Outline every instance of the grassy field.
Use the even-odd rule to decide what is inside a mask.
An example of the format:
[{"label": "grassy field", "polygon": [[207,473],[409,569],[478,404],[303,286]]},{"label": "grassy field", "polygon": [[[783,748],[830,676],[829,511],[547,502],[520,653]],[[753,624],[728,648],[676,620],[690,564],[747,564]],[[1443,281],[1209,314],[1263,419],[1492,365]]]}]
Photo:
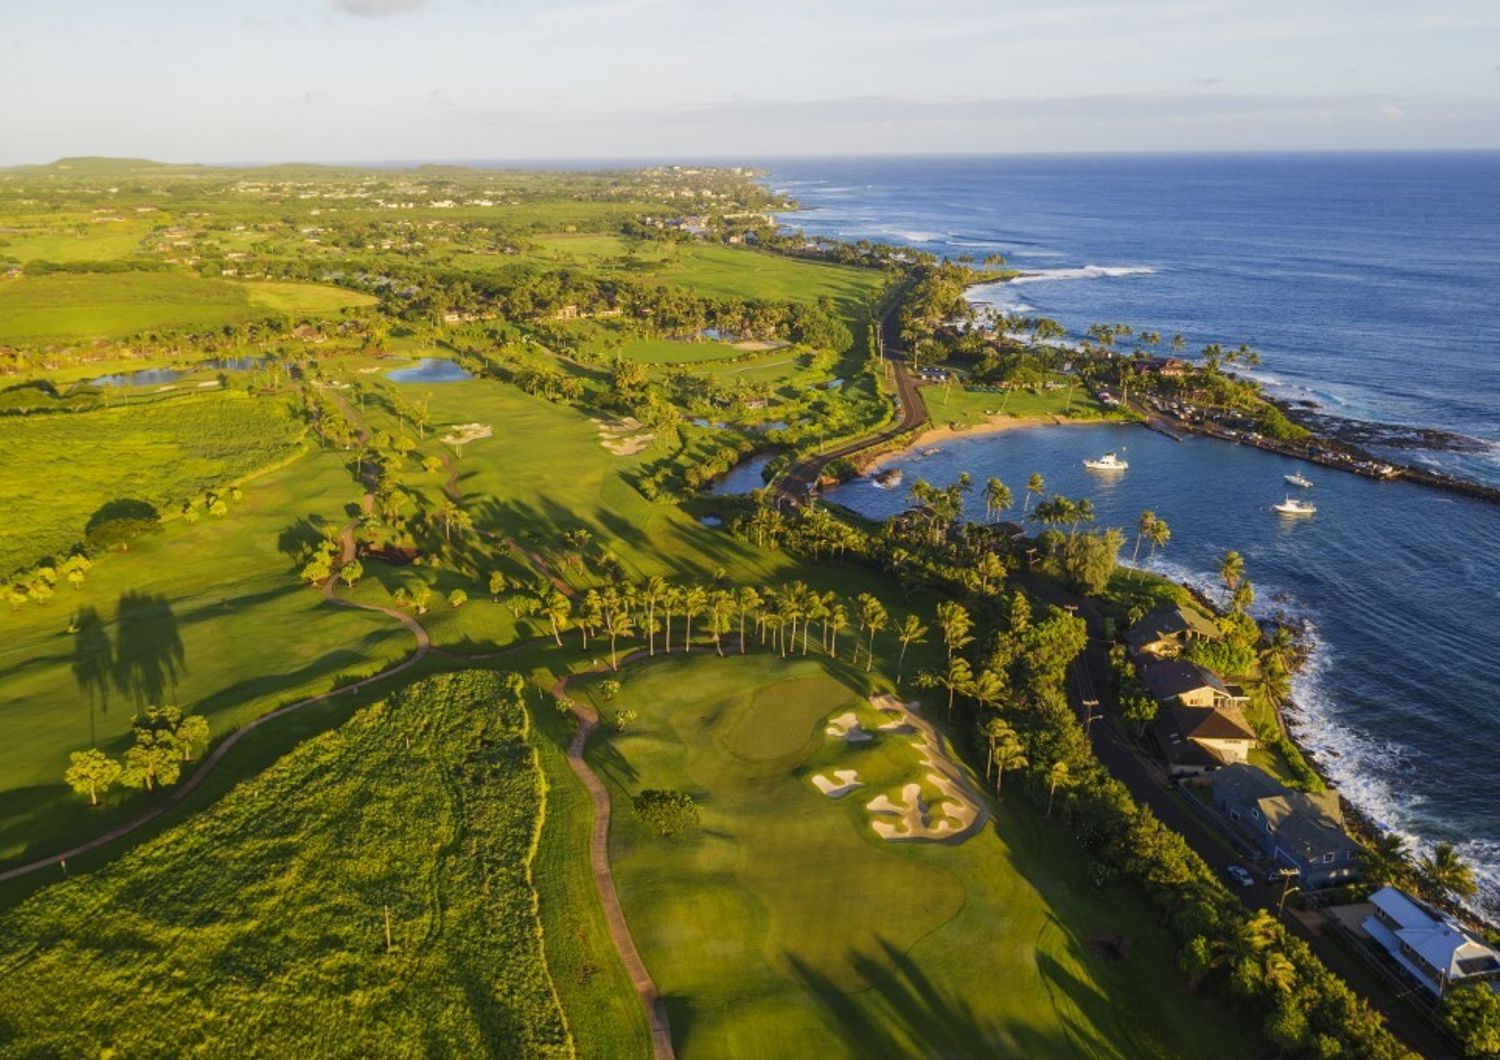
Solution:
[{"label": "grassy field", "polygon": [[70,752],[97,743],[112,754],[124,748],[132,715],[138,705],[173,701],[205,714],[216,737],[284,702],[327,689],[343,674],[372,672],[413,650],[411,634],[389,618],[324,602],[319,593],[297,582],[295,548],[323,526],[342,524],[359,498],[341,454],[314,452],[248,483],[226,517],[177,522],[94,565],[81,589],[61,586],[52,601],[0,613],[0,725],[8,735],[0,744],[0,864],[24,860],[73,843],[141,811],[145,796],[113,793],[102,811],[92,812],[60,782]]},{"label": "grassy field", "polygon": [[7,498],[7,516],[0,530],[0,574],[7,574],[49,556],[59,556],[83,540],[87,519],[105,503],[123,499],[143,500],[162,509],[211,487],[225,488],[229,482],[291,453],[301,430],[284,399],[250,399],[243,394],[207,393],[139,406],[65,415],[13,416],[0,418],[0,493]]},{"label": "grassy field", "polygon": [[[864,703],[866,675],[820,661],[754,656],[722,660],[707,656],[651,664],[628,674],[622,695],[600,706],[607,720],[624,708],[639,711],[625,732],[599,737],[589,756],[622,806],[644,787],[692,791],[702,804],[702,827],[687,838],[669,842],[652,837],[627,811],[615,815],[610,846],[618,885],[638,945],[667,1001],[679,1052],[686,1057],[1009,1055],[1086,1056],[1245,1055],[1250,1026],[1179,988],[1170,942],[1151,928],[1147,906],[1134,895],[1095,891],[1062,823],[1042,821],[1030,807],[999,809],[998,824],[957,845],[889,843],[874,836],[862,803],[913,769],[909,737],[883,736],[851,750],[824,734],[825,720]],[[854,767],[871,786],[838,801],[821,795],[807,780],[812,770]],[[1124,952],[1106,956],[1098,940],[1125,935]]]},{"label": "grassy field", "polygon": [[21,262],[46,261],[58,263],[101,262],[127,257],[139,250],[143,238],[149,231],[149,226],[134,222],[111,222],[94,224],[80,217],[82,229],[62,230],[58,228],[25,228],[0,234],[0,258],[11,258]]},{"label": "grassy field", "polygon": [[244,284],[171,272],[127,272],[117,273],[50,274],[0,281],[0,342],[45,343],[87,338],[120,338],[150,329],[208,328],[260,318],[271,313],[328,314],[342,308],[370,304],[367,296],[319,285],[287,283]]},{"label": "grassy field", "polygon": [[441,1051],[470,1055],[569,1055],[572,1043],[545,963],[530,874],[545,792],[524,713],[508,702],[494,676],[472,672],[430,679],[363,711],[338,730],[310,741],[213,807],[91,875],[52,887],[0,917],[0,1053],[125,1056],[198,1053],[277,1055],[421,1055]]},{"label": "grassy field", "polygon": [[1054,390],[995,392],[968,391],[956,384],[950,388],[936,384],[922,387],[920,393],[934,424],[945,426],[970,427],[1002,419],[1039,420],[1055,418],[1080,419],[1110,418],[1117,415],[1080,387]]}]

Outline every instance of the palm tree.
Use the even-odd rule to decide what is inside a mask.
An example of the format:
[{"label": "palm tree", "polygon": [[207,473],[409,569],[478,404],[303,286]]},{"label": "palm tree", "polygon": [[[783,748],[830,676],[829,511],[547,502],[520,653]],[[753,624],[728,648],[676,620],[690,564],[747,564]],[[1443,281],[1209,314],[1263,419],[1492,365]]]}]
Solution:
[{"label": "palm tree", "polygon": [[691,635],[693,619],[697,614],[701,613],[708,604],[708,595],[702,587],[694,585],[686,588],[681,595],[680,601],[685,619],[685,625],[683,645],[685,653],[691,651]]},{"label": "palm tree", "polygon": [[975,674],[963,691],[983,708],[998,709],[1006,690],[1006,682],[999,672],[985,667]]},{"label": "palm tree", "polygon": [[1045,483],[1042,475],[1034,472],[1029,478],[1025,490],[1025,497],[1023,503],[1023,517],[1026,513],[1032,496],[1041,496],[1045,489]]},{"label": "palm tree", "polygon": [[1360,863],[1362,876],[1367,883],[1377,887],[1385,885],[1401,886],[1410,883],[1413,872],[1411,856],[1405,837],[1395,832],[1386,831],[1378,834],[1372,842],[1360,848],[1357,856]]},{"label": "palm tree", "polygon": [[1137,531],[1131,564],[1135,565],[1138,559],[1138,554],[1143,538],[1150,539],[1156,520],[1155,513],[1150,509],[1145,509],[1141,513],[1137,523]]},{"label": "palm tree", "polygon": [[558,646],[562,646],[561,630],[572,615],[572,607],[571,602],[567,596],[559,590],[554,589],[544,600],[542,609],[549,621],[555,639]]},{"label": "palm tree", "polygon": [[904,657],[908,648],[913,644],[921,644],[926,643],[928,628],[923,624],[915,613],[909,613],[897,633],[901,645],[898,661],[898,669],[896,677],[897,686],[901,685]]},{"label": "palm tree", "polygon": [[1232,593],[1244,576],[1245,566],[1243,556],[1235,550],[1227,550],[1221,558],[1218,573],[1227,590]]},{"label": "palm tree", "polygon": [[664,652],[671,654],[671,628],[673,611],[679,610],[683,597],[683,591],[680,587],[668,584],[661,598],[663,612]]},{"label": "palm tree", "polygon": [[1424,894],[1436,901],[1446,898],[1469,899],[1477,895],[1477,886],[1472,868],[1459,856],[1453,843],[1441,842],[1434,847],[1432,854],[1421,858],[1417,867],[1418,882]]},{"label": "palm tree", "polygon": [[746,653],[745,627],[746,613],[759,610],[763,603],[760,593],[753,587],[747,587],[740,588],[735,596],[739,614],[739,646],[740,654]]},{"label": "palm tree", "polygon": [[1159,518],[1155,518],[1148,537],[1151,542],[1151,555],[1153,555],[1158,547],[1163,547],[1170,541],[1171,531],[1167,523]]},{"label": "palm tree", "polygon": [[973,640],[971,633],[973,626],[972,618],[962,605],[952,601],[943,601],[937,605],[937,620],[943,634],[948,658],[951,661],[957,651],[966,646]]},{"label": "palm tree", "polygon": [[1296,640],[1291,630],[1284,626],[1278,625],[1273,631],[1266,645],[1260,654],[1261,667],[1274,666],[1289,672],[1296,661],[1298,650]]},{"label": "palm tree", "polygon": [[1013,503],[1013,495],[1009,487],[997,477],[991,477],[986,481],[985,492],[985,501],[986,513],[989,521],[993,522],[995,515],[1008,509]]},{"label": "palm tree", "polygon": [[828,653],[831,657],[837,658],[837,636],[849,627],[849,614],[847,608],[841,603],[836,602],[830,607],[827,622],[830,634]]},{"label": "palm tree", "polygon": [[1060,787],[1066,788],[1071,782],[1070,770],[1065,760],[1059,759],[1050,766],[1047,773],[1047,778],[1049,786],[1049,801],[1046,816],[1051,818],[1056,790]]},{"label": "palm tree", "polygon": [[860,607],[860,619],[861,627],[868,631],[866,671],[871,670],[873,665],[873,645],[875,637],[888,623],[889,616],[882,602],[870,593],[861,593],[857,599]]},{"label": "palm tree", "polygon": [[1000,795],[1003,776],[1006,771],[1025,767],[1029,762],[1019,739],[1013,731],[998,741],[994,747],[996,794]]},{"label": "palm tree", "polygon": [[657,603],[667,594],[668,586],[661,576],[651,576],[640,589],[639,597],[646,610],[645,625],[648,638],[648,654],[654,657],[654,635],[656,630],[655,613]]},{"label": "palm tree", "polygon": [[919,687],[932,687],[945,689],[948,694],[948,713],[951,720],[955,694],[967,688],[973,679],[972,669],[966,659],[961,656],[952,656],[948,661],[946,669],[941,671],[923,671],[918,678]]}]

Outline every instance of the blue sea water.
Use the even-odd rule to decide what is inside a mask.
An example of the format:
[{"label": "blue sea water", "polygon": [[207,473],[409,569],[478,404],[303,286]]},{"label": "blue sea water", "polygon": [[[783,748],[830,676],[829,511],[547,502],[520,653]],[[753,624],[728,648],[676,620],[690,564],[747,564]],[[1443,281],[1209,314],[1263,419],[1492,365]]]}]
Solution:
[{"label": "blue sea water", "polygon": [[[999,252],[1039,278],[980,293],[998,304],[1055,318],[1079,333],[1093,322],[1125,322],[1187,336],[1190,344],[1247,342],[1262,352],[1267,380],[1351,418],[1440,427],[1500,444],[1500,154],[1473,154],[1012,158],[800,161],[773,166],[773,183],[811,208],[788,219],[808,232],[909,244],[943,254]],[[1140,427],[1097,426],[1026,429],[951,441],[935,454],[900,456],[905,482],[999,475],[1015,488],[1037,471],[1054,491],[1093,498],[1101,524],[1132,528],[1142,508],[1151,507],[1172,526],[1172,542],[1148,563],[1185,581],[1211,588],[1217,557],[1228,547],[1243,552],[1264,613],[1282,610],[1306,619],[1317,635],[1314,657],[1295,683],[1295,728],[1347,797],[1380,821],[1425,844],[1455,841],[1480,873],[1489,910],[1500,911],[1500,789],[1494,774],[1500,740],[1500,507],[1405,483],[1381,483],[1306,465],[1317,516],[1289,521],[1269,509],[1289,492],[1281,477],[1300,465],[1280,457],[1203,438],[1176,443]],[[834,498],[874,517],[904,506],[906,494],[859,481],[840,488]],[[1500,482],[1495,451],[1427,457],[1486,481]],[[1083,458],[1122,449],[1132,470],[1113,479],[1084,471]]]},{"label": "blue sea water", "polygon": [[1051,316],[1078,334],[1097,321],[1183,334],[1191,351],[1209,342],[1248,344],[1264,356],[1259,375],[1285,397],[1318,402],[1330,412],[1358,419],[1449,429],[1487,444],[1478,454],[1408,454],[1500,485],[1500,152],[1457,153],[1023,157],[802,161],[775,164],[772,182],[811,209],[785,219],[808,232],[908,244],[943,255],[1003,253],[1011,265],[1033,274],[1019,282],[978,290],[975,297],[1031,315]]}]

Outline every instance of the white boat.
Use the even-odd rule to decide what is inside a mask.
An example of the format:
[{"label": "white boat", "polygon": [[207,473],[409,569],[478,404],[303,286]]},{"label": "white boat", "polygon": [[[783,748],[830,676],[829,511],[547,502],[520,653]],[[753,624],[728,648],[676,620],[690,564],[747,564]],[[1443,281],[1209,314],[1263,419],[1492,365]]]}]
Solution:
[{"label": "white boat", "polygon": [[1119,458],[1115,452],[1110,452],[1097,459],[1082,461],[1086,469],[1098,471],[1123,471],[1128,469],[1129,463]]},{"label": "white boat", "polygon": [[1292,473],[1284,476],[1285,483],[1305,489],[1313,486],[1313,482],[1299,473]]},{"label": "white boat", "polygon": [[1273,506],[1274,510],[1280,514],[1287,515],[1312,515],[1316,513],[1316,507],[1309,503],[1288,497],[1281,503]]}]

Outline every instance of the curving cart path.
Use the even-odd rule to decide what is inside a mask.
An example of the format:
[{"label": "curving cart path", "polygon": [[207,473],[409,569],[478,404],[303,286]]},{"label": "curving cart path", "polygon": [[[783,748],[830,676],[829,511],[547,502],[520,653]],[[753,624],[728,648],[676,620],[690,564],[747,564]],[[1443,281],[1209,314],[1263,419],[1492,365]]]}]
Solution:
[{"label": "curving cart path", "polygon": [[[612,940],[646,1012],[651,1032],[654,1057],[658,1060],[671,1060],[675,1057],[665,1005],[635,945],[613,880],[608,848],[611,813],[611,800],[606,786],[584,760],[584,749],[599,720],[597,710],[586,704],[574,702],[572,708],[579,725],[567,749],[567,763],[588,791],[595,812],[590,842],[590,860],[597,891]],[[562,676],[552,687],[552,695],[561,700],[572,682],[613,672],[606,665],[595,669]],[[619,659],[621,666],[648,657],[643,649]]]}]

